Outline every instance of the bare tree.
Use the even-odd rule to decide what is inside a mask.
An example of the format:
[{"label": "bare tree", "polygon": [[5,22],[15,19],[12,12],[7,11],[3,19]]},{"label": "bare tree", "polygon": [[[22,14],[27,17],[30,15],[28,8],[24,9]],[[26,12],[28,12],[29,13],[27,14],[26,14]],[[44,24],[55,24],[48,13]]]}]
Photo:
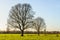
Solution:
[{"label": "bare tree", "polygon": [[7,21],[7,23],[10,27],[14,27],[15,29],[15,27],[19,29],[20,29],[21,33],[21,36],[23,36],[24,32],[24,30],[28,28],[31,21],[30,20],[32,19],[34,12],[32,10],[32,6],[31,8],[30,4],[25,4],[27,3],[23,4],[18,4],[12,7],[12,9],[10,11],[9,17]]},{"label": "bare tree", "polygon": [[45,27],[45,23],[43,18],[39,17],[38,17],[34,20],[33,24],[34,28],[37,30],[38,36],[40,31],[41,30]]}]

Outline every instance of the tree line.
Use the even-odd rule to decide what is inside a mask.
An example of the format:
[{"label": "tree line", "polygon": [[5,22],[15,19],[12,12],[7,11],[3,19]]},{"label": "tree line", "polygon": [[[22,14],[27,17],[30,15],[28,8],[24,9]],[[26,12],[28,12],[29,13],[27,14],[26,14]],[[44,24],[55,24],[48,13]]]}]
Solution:
[{"label": "tree line", "polygon": [[[39,34],[40,30],[44,29],[46,32],[46,24],[43,18],[41,17],[34,18],[34,15],[35,13],[32,9],[31,5],[26,3],[22,4],[18,3],[20,4],[17,4],[13,6],[12,7],[10,11],[9,12],[8,19],[7,20],[7,30],[10,30],[8,28],[16,28],[20,30],[21,34],[22,37],[24,33],[24,29],[25,30],[29,28],[32,28],[36,30],[39,36]],[[36,16],[38,16],[37,14]]]}]

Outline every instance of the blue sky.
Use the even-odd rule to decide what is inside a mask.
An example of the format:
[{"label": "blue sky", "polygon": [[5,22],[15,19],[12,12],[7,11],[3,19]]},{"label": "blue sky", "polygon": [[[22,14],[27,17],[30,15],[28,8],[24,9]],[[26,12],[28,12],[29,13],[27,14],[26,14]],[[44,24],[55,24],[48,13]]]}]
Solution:
[{"label": "blue sky", "polygon": [[35,13],[35,17],[39,17],[38,16],[43,18],[45,21],[47,26],[47,30],[51,31],[52,30],[56,30],[54,31],[60,30],[60,0],[0,0],[0,28],[1,30],[5,30],[7,26],[7,20],[9,12],[9,11],[11,8],[13,6],[19,3],[23,4],[24,3],[29,3],[32,7],[36,14]]}]

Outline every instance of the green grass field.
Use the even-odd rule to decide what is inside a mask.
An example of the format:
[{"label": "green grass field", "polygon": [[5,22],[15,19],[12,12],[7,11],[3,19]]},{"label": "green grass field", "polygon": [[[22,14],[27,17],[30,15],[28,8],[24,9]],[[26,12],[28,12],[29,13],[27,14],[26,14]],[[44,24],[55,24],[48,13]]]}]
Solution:
[{"label": "green grass field", "polygon": [[22,36],[19,35],[21,34],[0,34],[0,40],[60,40],[60,33],[58,38],[56,35],[57,34],[48,34],[45,36],[44,34],[40,34],[39,36],[36,34],[24,34],[23,38]]}]

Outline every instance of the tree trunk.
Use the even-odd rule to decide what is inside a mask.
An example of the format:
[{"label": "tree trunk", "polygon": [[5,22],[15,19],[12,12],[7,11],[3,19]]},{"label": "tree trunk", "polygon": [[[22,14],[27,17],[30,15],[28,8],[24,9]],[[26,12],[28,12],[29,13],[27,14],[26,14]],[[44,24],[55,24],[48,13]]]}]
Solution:
[{"label": "tree trunk", "polygon": [[38,31],[38,37],[39,35],[39,29]]},{"label": "tree trunk", "polygon": [[21,30],[21,36],[23,36],[24,32],[24,30]]},{"label": "tree trunk", "polygon": [[44,29],[44,33],[46,37],[46,29]]}]

